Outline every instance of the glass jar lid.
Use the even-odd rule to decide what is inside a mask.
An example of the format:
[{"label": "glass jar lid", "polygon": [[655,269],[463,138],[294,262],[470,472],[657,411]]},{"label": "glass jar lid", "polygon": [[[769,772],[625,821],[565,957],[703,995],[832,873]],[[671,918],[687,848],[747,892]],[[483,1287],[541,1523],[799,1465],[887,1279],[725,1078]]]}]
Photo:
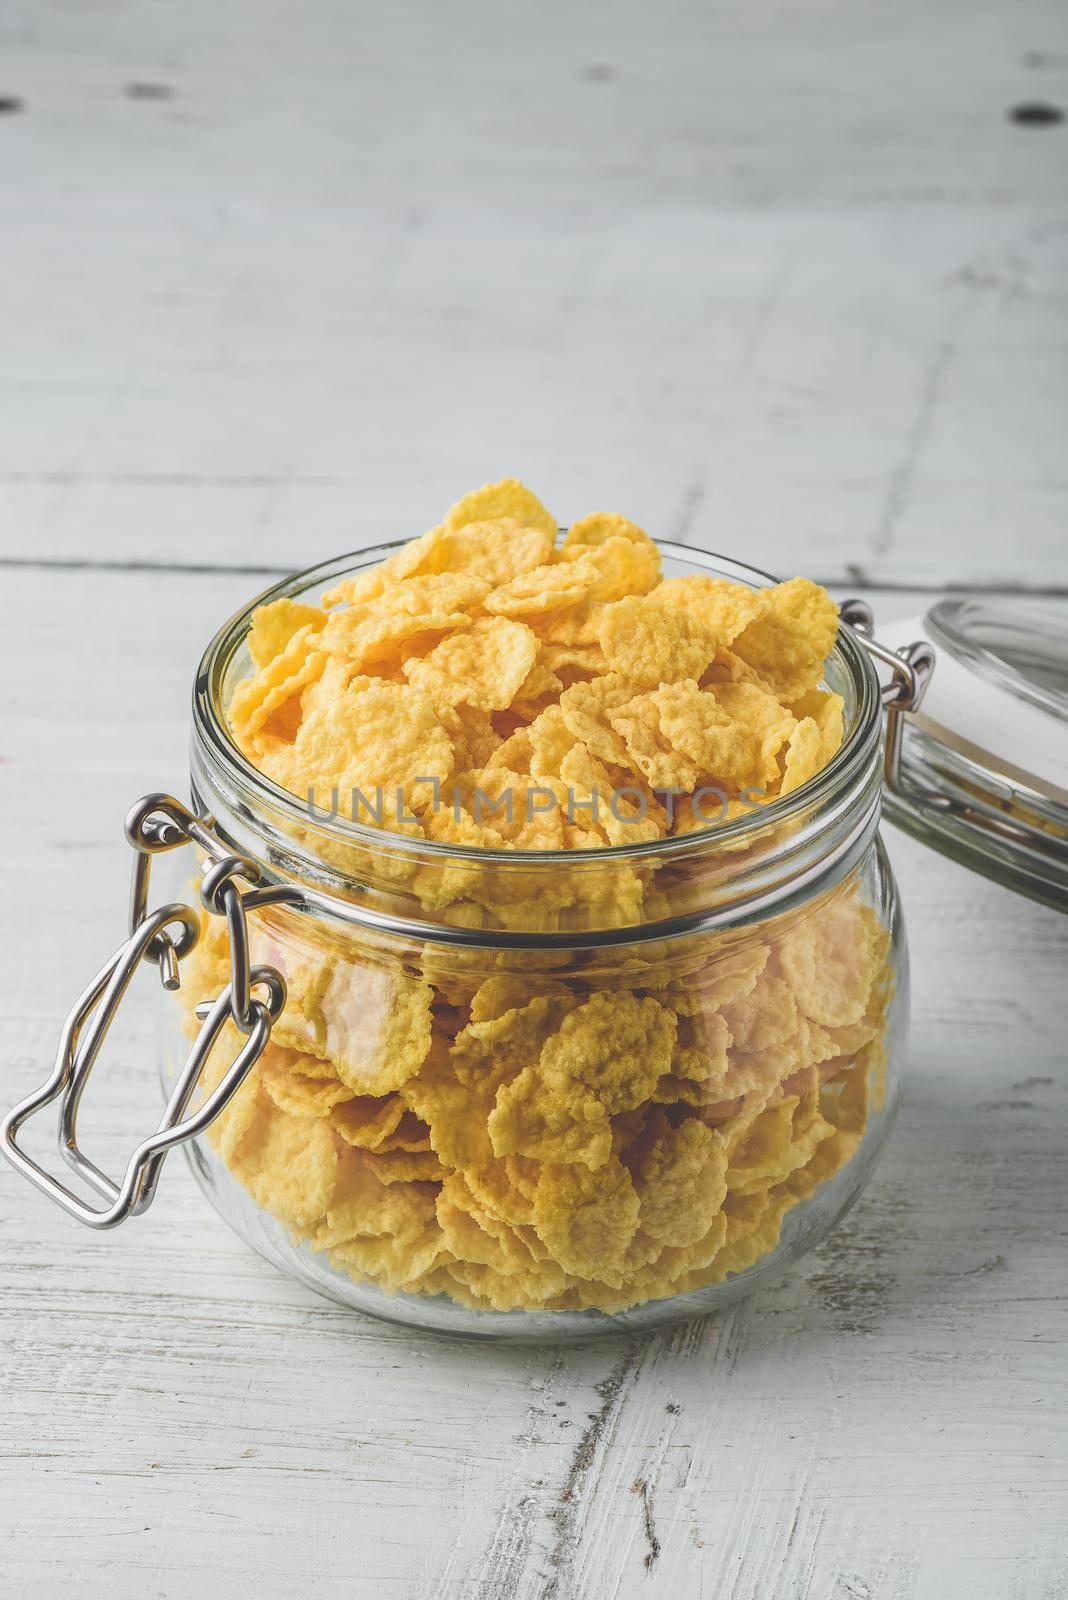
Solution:
[{"label": "glass jar lid", "polygon": [[884,809],[891,820],[936,849],[1016,891],[1057,908],[1068,911],[1068,607],[1041,608],[977,597],[952,597],[938,601],[924,615],[879,627],[880,641],[897,651],[919,639],[934,647],[936,663],[920,705],[905,718],[897,783],[889,783]]}]

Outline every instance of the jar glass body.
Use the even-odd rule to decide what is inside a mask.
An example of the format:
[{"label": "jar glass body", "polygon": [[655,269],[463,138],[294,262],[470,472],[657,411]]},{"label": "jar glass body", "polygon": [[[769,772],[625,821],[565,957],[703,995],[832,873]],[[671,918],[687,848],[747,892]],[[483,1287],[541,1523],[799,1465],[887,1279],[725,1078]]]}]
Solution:
[{"label": "jar glass body", "polygon": [[[189,1151],[194,1173],[217,1210],[246,1240],[285,1271],[338,1302],[389,1320],[477,1337],[576,1339],[715,1311],[764,1281],[826,1234],[865,1186],[893,1119],[909,1014],[907,960],[897,891],[878,836],[878,692],[863,654],[846,646],[827,674],[846,701],[848,736],[834,772],[788,807],[771,806],[753,822],[641,847],[540,857],[424,847],[303,810],[273,792],[225,748],[225,697],[243,669],[247,613],[214,641],[198,678],[192,757],[194,796],[223,839],[257,863],[265,879],[300,885],[301,903],[266,906],[250,915],[251,959],[282,972],[289,996],[266,1051],[228,1107]],[[194,1006],[217,995],[229,975],[225,922],[206,916],[200,945],[184,963],[180,1006],[166,1005],[160,1069],[169,1084],[197,1027]],[[214,1051],[203,1088],[217,1081],[236,1048],[237,1034]],[[191,900],[189,856],[173,857],[174,897]],[[678,553],[668,571],[707,570],[712,561]],[[325,577],[320,571],[286,593],[310,593]]]}]

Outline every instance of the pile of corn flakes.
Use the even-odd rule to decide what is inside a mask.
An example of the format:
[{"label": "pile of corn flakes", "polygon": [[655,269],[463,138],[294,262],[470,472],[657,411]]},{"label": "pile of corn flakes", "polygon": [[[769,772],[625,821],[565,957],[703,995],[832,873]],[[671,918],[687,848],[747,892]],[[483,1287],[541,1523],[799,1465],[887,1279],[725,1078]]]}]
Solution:
[{"label": "pile of corn flakes", "polygon": [[[290,997],[261,1061],[208,1133],[219,1155],[260,1205],[349,1276],[393,1293],[443,1294],[478,1309],[619,1310],[721,1281],[774,1249],[785,1213],[839,1170],[857,1150],[880,1091],[886,1011],[892,994],[889,935],[851,879],[761,930],[617,945],[597,952],[454,949],[314,931],[276,907],[257,916],[254,956],[283,970]],[[296,796],[331,787],[389,796],[377,828],[410,840],[503,852],[590,850],[701,832],[792,793],[824,766],[842,743],[843,703],[819,683],[837,632],[837,610],[823,590],[801,577],[759,592],[707,576],[661,579],[657,545],[618,514],[584,517],[558,544],[556,522],[525,487],[508,479],[465,496],[431,532],[325,594],[320,607],[279,600],[256,611],[248,645],[254,669],[231,697],[232,735],[250,762]],[[568,869],[514,874],[461,853],[443,870],[418,853],[393,859],[391,882],[435,914],[476,927],[566,928],[577,906],[597,926],[670,914],[678,899],[650,856],[600,878]],[[229,975],[224,923],[210,917],[182,982],[189,1006],[221,990]]]}]

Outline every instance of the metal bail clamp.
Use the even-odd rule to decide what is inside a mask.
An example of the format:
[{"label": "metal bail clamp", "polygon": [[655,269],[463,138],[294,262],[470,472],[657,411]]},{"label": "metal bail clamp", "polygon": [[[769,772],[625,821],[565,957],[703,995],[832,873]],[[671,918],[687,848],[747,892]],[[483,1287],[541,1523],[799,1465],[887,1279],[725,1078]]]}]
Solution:
[{"label": "metal bail clamp", "polygon": [[917,711],[922,702],[936,664],[936,655],[932,646],[922,639],[894,652],[873,637],[874,617],[870,604],[858,598],[851,598],[840,602],[840,620],[852,629],[862,646],[875,662],[891,669],[891,679],[880,687],[881,700],[886,712],[886,731],[884,757],[884,781],[889,791],[907,800],[946,809],[947,797],[916,788],[905,778],[903,770],[904,714]]},{"label": "metal bail clamp", "polygon": [[[255,883],[260,871],[252,861],[229,853],[210,825],[171,796],[152,793],[137,803],[126,818],[126,837],[136,852],[132,878],[129,934],[76,1002],[64,1024],[50,1078],[0,1120],[0,1150],[15,1169],[74,1218],[95,1229],[108,1229],[146,1210],[153,1199],[164,1159],[171,1149],[202,1132],[229,1103],[262,1053],[286,1001],[286,984],[273,966],[250,966],[245,902],[254,892],[240,890],[236,877]],[[147,901],[152,855],[193,841],[210,856],[200,895],[207,912],[225,917],[230,939],[231,979],[215,1000],[195,1009],[202,1023],[177,1077],[155,1131],[136,1146],[118,1183],[81,1152],[77,1140],[77,1113],[93,1067],[134,974],[142,961],[155,961],[165,990],[180,987],[180,962],[199,942],[199,913],[185,904],[171,903],[148,912]],[[92,1206],[31,1158],[16,1141],[23,1123],[58,1099],[60,1103],[57,1128],[60,1156],[107,1204]],[[227,1020],[232,1020],[246,1039],[215,1087],[191,1115],[187,1109],[209,1057]]]},{"label": "metal bail clamp", "polygon": [[890,667],[893,677],[879,689],[886,712],[884,779],[886,789],[909,809],[931,813],[945,823],[962,824],[997,841],[1059,858],[1064,854],[1064,844],[1029,825],[956,794],[918,784],[905,773],[903,760],[905,715],[919,710],[938,659],[933,646],[923,639],[893,651],[873,638],[873,612],[864,600],[853,598],[841,602],[840,621],[850,626],[864,649],[877,663]]}]

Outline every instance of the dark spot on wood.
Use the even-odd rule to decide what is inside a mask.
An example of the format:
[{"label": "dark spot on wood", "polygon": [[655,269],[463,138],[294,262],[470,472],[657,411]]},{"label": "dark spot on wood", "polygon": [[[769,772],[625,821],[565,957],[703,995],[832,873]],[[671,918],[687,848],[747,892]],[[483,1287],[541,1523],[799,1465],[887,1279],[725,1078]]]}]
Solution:
[{"label": "dark spot on wood", "polygon": [[678,1415],[682,1408],[676,1403],[672,1402],[667,1404],[665,1408],[666,1412],[672,1415]]},{"label": "dark spot on wood", "polygon": [[1027,1110],[1034,1110],[1038,1108],[1033,1101],[1022,1099],[1005,1099],[1003,1100],[993,1100],[977,1103],[975,1110],[982,1112],[987,1112]]},{"label": "dark spot on wood", "polygon": [[651,1568],[659,1557],[661,1550],[660,1542],[656,1533],[652,1507],[652,1496],[647,1481],[643,1479],[636,1479],[632,1485],[632,1491],[641,1497],[643,1510],[644,1528],[648,1549],[644,1559],[644,1564],[647,1569]]},{"label": "dark spot on wood", "polygon": [[1034,1076],[1015,1081],[1012,1085],[1013,1089],[1019,1091],[1043,1087],[1052,1087],[1055,1081],[1052,1077],[1044,1076]]},{"label": "dark spot on wood", "polygon": [[813,1252],[810,1268],[810,1284],[821,1306],[832,1315],[838,1332],[853,1334],[871,1334],[877,1330],[887,1306],[891,1290],[891,1277],[884,1258],[886,1241],[883,1231],[874,1229],[855,1213]]},{"label": "dark spot on wood", "polygon": [[558,1408],[564,1408],[567,1404],[566,1400],[561,1399],[553,1403]]},{"label": "dark spot on wood", "polygon": [[1040,70],[1044,68],[1055,68],[1065,65],[1068,59],[1064,54],[1053,53],[1040,50],[1028,50],[1022,55],[1021,62],[1027,68],[1033,70]]},{"label": "dark spot on wood", "polygon": [[609,64],[597,63],[586,66],[583,70],[582,76],[586,81],[600,83],[613,82],[616,76],[614,68]]},{"label": "dark spot on wood", "polygon": [[126,98],[133,100],[146,101],[161,101],[173,98],[175,91],[171,86],[161,82],[145,81],[131,81],[124,86],[123,92]]},{"label": "dark spot on wood", "polygon": [[1006,1265],[1004,1255],[996,1254],[972,1268],[966,1269],[959,1274],[962,1277],[979,1277],[1003,1271]]},{"label": "dark spot on wood", "polygon": [[1059,107],[1049,103],[1035,101],[1021,103],[1011,107],[1007,114],[1009,120],[1018,126],[1036,127],[1051,126],[1064,123],[1064,111]]},{"label": "dark spot on wood", "polygon": [[11,94],[1,94],[0,99],[0,115],[13,115],[25,111],[26,107],[24,100],[19,96]]},{"label": "dark spot on wood", "polygon": [[596,1385],[596,1391],[603,1404],[597,1412],[588,1414],[589,1423],[575,1447],[567,1475],[548,1516],[556,1528],[556,1539],[547,1559],[554,1570],[541,1599],[554,1600],[561,1594],[561,1583],[573,1557],[577,1539],[578,1492],[593,1464],[598,1447],[609,1430],[620,1395],[641,1364],[641,1345],[635,1341],[628,1345],[606,1378]]}]

